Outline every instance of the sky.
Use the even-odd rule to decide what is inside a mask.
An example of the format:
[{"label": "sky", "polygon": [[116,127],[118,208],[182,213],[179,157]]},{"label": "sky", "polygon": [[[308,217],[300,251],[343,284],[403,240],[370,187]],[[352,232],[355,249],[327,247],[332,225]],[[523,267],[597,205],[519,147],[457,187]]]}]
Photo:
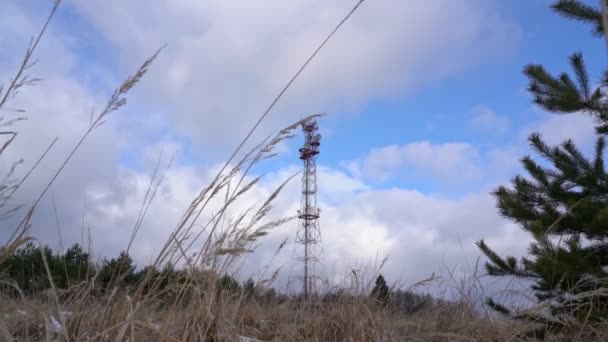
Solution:
[{"label": "sky", "polygon": [[[319,120],[322,143],[318,163],[320,221],[327,272],[338,282],[353,269],[374,269],[385,256],[389,257],[381,270],[390,283],[412,284],[433,274],[464,276],[471,273],[481,256],[474,242],[483,239],[500,254],[524,255],[530,238],[514,224],[498,215],[491,191],[522,171],[518,159],[532,153],[525,138],[538,131],[553,145],[570,137],[587,151],[593,143],[593,122],[584,116],[560,116],[544,112],[533,105],[522,70],[528,63],[540,63],[553,73],[568,71],[568,55],[582,50],[591,75],[596,80],[605,63],[606,48],[588,26],[563,19],[550,11],[550,1],[406,1],[366,0],[279,101],[247,146],[307,115],[322,112],[328,114]],[[287,81],[356,2],[352,0],[328,1],[204,1],[182,0],[148,2],[144,0],[91,2],[64,0],[36,54],[39,61],[30,72],[43,80],[38,85],[23,89],[8,107],[26,110],[27,121],[18,122],[19,136],[0,162],[4,171],[16,160],[25,159],[19,170],[23,174],[56,136],[60,139],[16,197],[24,203],[31,203],[86,128],[92,108],[101,108],[118,85],[158,48],[167,44],[140,84],[129,94],[127,106],[115,113],[87,140],[37,209],[30,234],[41,241],[58,247],[60,234],[64,245],[85,241],[90,232],[95,256],[112,256],[125,249],[160,153],[164,166],[173,152],[177,155],[147,215],[130,254],[140,265],[151,261],[192,199],[208,182]],[[37,33],[53,3],[48,0],[25,1],[9,0],[0,2],[0,43],[4,52],[0,58],[0,80],[7,84],[32,36]],[[288,277],[297,223],[293,221],[272,231],[238,271],[244,278],[269,265],[282,268],[282,277]],[[277,147],[281,154],[257,167],[252,175],[265,174],[246,199],[252,203],[262,201],[283,181],[301,167],[297,150],[303,138],[299,135]],[[273,207],[272,217],[293,216],[299,206],[299,180],[289,182]],[[285,238],[289,245],[274,258],[273,253]],[[0,233],[4,240],[11,227],[8,223]]]}]

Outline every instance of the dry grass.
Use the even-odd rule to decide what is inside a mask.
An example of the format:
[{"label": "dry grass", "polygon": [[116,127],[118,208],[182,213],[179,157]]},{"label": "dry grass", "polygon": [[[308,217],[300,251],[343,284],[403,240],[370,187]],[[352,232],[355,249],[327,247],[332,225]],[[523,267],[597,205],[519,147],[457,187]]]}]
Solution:
[{"label": "dry grass", "polygon": [[[0,310],[9,334],[20,340],[51,340],[55,339],[77,341],[91,340],[100,341],[222,341],[238,340],[238,336],[246,336],[264,341],[397,341],[412,340],[445,341],[497,341],[513,335],[513,328],[502,322],[498,323],[479,317],[467,306],[437,306],[406,316],[378,308],[364,297],[353,297],[345,296],[331,303],[305,303],[289,301],[244,300],[240,295],[228,296],[217,296],[215,291],[189,287],[189,292],[182,301],[174,302],[170,298],[160,299],[151,295],[136,301],[124,293],[115,292],[101,298],[92,294],[85,283],[67,295],[58,312],[54,307],[52,299],[31,299],[11,303]],[[65,319],[65,329],[55,329],[53,322],[59,322]],[[173,288],[175,294],[185,290]]]},{"label": "dry grass", "polygon": [[[364,296],[343,294],[328,302],[267,299],[263,296],[245,299],[241,293],[219,295],[209,274],[197,274],[190,277],[199,285],[173,284],[162,292],[154,292],[137,299],[121,290],[116,289],[101,296],[90,283],[83,283],[57,295],[50,293],[45,297],[21,299],[0,298],[4,304],[0,309],[0,336],[29,341],[238,341],[244,336],[262,341],[520,341],[529,339],[517,335],[527,327],[520,323],[479,314],[467,302],[438,304],[426,307],[411,314],[403,314],[379,307]],[[579,340],[584,341],[601,341],[608,336],[608,324],[591,327],[580,327],[560,336],[547,337],[547,341]],[[59,301],[58,308],[55,299]]]}]

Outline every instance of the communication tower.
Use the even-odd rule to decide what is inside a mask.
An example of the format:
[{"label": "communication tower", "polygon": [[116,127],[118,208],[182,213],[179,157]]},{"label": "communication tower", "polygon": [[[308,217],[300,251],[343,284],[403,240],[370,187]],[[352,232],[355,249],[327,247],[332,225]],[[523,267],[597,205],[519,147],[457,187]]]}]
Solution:
[{"label": "communication tower", "polygon": [[315,292],[319,282],[318,265],[320,262],[322,252],[321,243],[321,234],[319,224],[320,209],[317,206],[317,187],[316,158],[320,151],[319,150],[321,135],[317,133],[318,127],[316,120],[309,120],[302,124],[305,139],[304,144],[299,150],[300,154],[300,158],[303,162],[301,205],[298,211],[299,223],[296,238],[296,242],[299,247],[297,252],[299,260],[303,267],[302,284],[304,298],[307,299],[311,293]]}]

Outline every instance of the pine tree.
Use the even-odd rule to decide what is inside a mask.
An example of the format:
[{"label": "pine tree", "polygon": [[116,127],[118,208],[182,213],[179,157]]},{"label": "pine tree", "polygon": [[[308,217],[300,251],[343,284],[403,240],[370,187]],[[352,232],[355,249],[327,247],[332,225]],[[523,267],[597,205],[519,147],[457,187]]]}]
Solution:
[{"label": "pine tree", "polygon": [[0,266],[0,272],[6,273],[10,279],[14,281],[20,290],[27,294],[30,294],[48,289],[50,285],[49,279],[43,261],[43,254],[49,266],[52,275],[57,274],[54,267],[57,263],[50,247],[48,246],[38,246],[34,243],[30,241],[20,248],[12,255],[5,260]]},{"label": "pine tree", "polygon": [[90,263],[90,257],[88,253],[84,252],[78,244],[75,244],[67,250],[63,256],[59,255],[56,259],[59,264],[55,268],[58,274],[57,275],[64,285],[60,286],[57,282],[55,284],[59,287],[66,288],[72,285],[77,284],[91,276],[90,271],[91,264]]},{"label": "pine tree", "polygon": [[124,287],[122,286],[133,285],[136,281],[135,266],[132,259],[126,251],[121,251],[117,259],[113,258],[110,260],[104,260],[98,278],[106,289],[115,286]]},{"label": "pine tree", "polygon": [[240,285],[238,281],[234,278],[231,276],[227,274],[226,274],[217,280],[217,286],[218,294],[225,293],[229,294],[233,294],[239,291],[240,291]]},{"label": "pine tree", "polygon": [[[569,114],[573,113],[591,115],[597,122],[596,129],[597,139],[593,157],[589,160],[570,139],[557,146],[548,146],[537,132],[528,138],[532,148],[552,166],[546,167],[536,162],[529,156],[522,158],[522,164],[530,177],[517,176],[513,178],[511,189],[501,185],[494,193],[500,214],[516,223],[534,239],[528,249],[529,255],[518,260],[514,257],[500,257],[482,240],[476,243],[489,260],[485,267],[491,276],[513,276],[533,281],[532,287],[537,299],[550,304],[547,315],[516,314],[504,306],[489,299],[488,304],[501,313],[546,323],[542,330],[566,328],[571,320],[600,320],[608,316],[608,300],[606,293],[608,273],[608,174],[605,169],[604,158],[606,143],[604,137],[608,132],[608,71],[606,71],[597,86],[591,85],[581,53],[575,53],[569,59],[575,78],[565,73],[554,77],[540,65],[527,65],[523,71],[530,81],[528,90],[533,94],[535,103],[549,112],[560,114]],[[553,3],[552,10],[567,18],[593,23],[595,35],[604,36],[600,10],[578,0],[564,0]]]},{"label": "pine tree", "polygon": [[388,304],[390,297],[390,292],[384,277],[380,274],[376,279],[374,288],[372,289],[371,296],[374,299],[381,305],[384,306]]},{"label": "pine tree", "polygon": [[254,280],[251,278],[250,278],[245,282],[243,284],[243,291],[245,298],[249,299],[253,297],[255,293],[256,289]]}]

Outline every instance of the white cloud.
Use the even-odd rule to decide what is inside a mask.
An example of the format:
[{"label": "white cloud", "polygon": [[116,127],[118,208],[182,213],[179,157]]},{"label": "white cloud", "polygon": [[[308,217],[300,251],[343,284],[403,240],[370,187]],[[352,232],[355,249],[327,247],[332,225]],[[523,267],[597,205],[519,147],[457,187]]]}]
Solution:
[{"label": "white cloud", "polygon": [[[472,194],[456,199],[445,199],[405,189],[376,190],[337,170],[321,168],[319,172],[321,217],[320,224],[322,233],[325,265],[334,281],[339,279],[357,264],[371,264],[377,257],[390,256],[382,272],[392,281],[415,282],[435,273],[444,275],[446,267],[456,267],[460,275],[468,270],[468,265],[480,255],[473,243],[482,237],[503,253],[522,254],[527,246],[527,236],[512,224],[499,217],[492,198],[486,193]],[[102,255],[114,255],[126,247],[143,198],[150,180],[148,175],[122,169],[118,182],[108,181],[88,190],[85,223],[90,226],[95,250]],[[212,174],[212,170],[204,171],[178,164],[170,171],[160,192],[150,208],[131,252],[137,261],[144,263],[152,259],[169,236],[171,230],[197,191],[204,186]],[[297,222],[293,221],[274,230],[260,241],[262,245],[246,259],[240,273],[245,277],[259,272],[271,261],[273,267],[283,267],[279,284],[284,285],[292,266],[293,248]],[[292,168],[285,168],[273,174],[253,188],[247,197],[234,208],[233,215],[244,209],[251,203],[260,203],[292,172]],[[299,206],[300,179],[294,179],[280,196],[269,219],[293,215]],[[65,210],[59,210],[63,217],[63,235],[67,243],[78,242],[80,238],[80,216],[65,217]],[[288,238],[288,246],[273,260],[272,255],[279,243]],[[46,232],[45,240],[53,242],[52,232]],[[42,224],[47,218],[39,216],[35,224]],[[58,188],[56,196],[63,194]],[[337,198],[341,201],[326,201]],[[200,223],[206,223],[204,216]]]},{"label": "white cloud", "polygon": [[473,108],[471,112],[472,119],[468,122],[470,127],[479,132],[484,132],[493,135],[503,135],[510,129],[510,121],[508,117],[500,115],[495,112],[489,107],[478,105]]},{"label": "white cloud", "polygon": [[[322,209],[320,223],[322,233],[325,264],[339,278],[358,262],[371,263],[377,256],[388,255],[389,259],[383,272],[394,281],[401,280],[412,283],[434,273],[443,274],[446,267],[454,267],[464,273],[466,266],[480,255],[473,243],[482,238],[486,239],[502,253],[523,254],[527,245],[527,237],[520,229],[514,229],[512,224],[499,217],[493,199],[487,194],[475,194],[452,200],[443,199],[404,189],[377,190],[351,185],[360,182],[339,171],[323,168],[319,175],[323,197],[331,198],[339,194],[343,201],[332,204],[320,199],[319,205]],[[202,181],[193,170],[178,168],[169,176],[164,194],[151,209],[136,243],[139,260],[148,260],[168,235],[168,227],[178,218],[181,211]],[[262,239],[262,246],[246,260],[243,270],[244,276],[254,273],[268,263],[275,248],[286,237],[290,243],[273,262],[274,267],[282,266],[285,271],[280,275],[284,281],[292,264],[292,254],[297,222],[292,221]],[[98,202],[103,214],[90,219],[107,228],[97,227],[97,243],[103,244],[105,250],[118,250],[117,238],[110,238],[125,222],[134,221],[135,211],[118,216],[102,208],[116,208],[114,200],[106,202]],[[281,217],[293,215],[299,206],[299,181],[295,178],[281,195],[273,212],[272,217]],[[261,202],[291,171],[286,169],[272,175],[269,179],[253,189],[246,203]],[[148,182],[143,175],[126,177],[137,184],[128,186],[129,191],[116,189],[116,193],[128,193],[128,201],[120,204],[120,208],[135,208],[142,197]]]},{"label": "white cloud", "polygon": [[[482,189],[488,189],[498,184],[506,184],[509,178],[518,172],[523,172],[519,162],[522,156],[529,154],[536,158],[536,154],[530,149],[527,139],[532,132],[539,132],[549,145],[557,145],[568,139],[572,139],[582,150],[590,155],[596,137],[594,129],[595,123],[591,117],[582,114],[562,115],[544,113],[535,122],[518,128],[515,142],[511,144],[485,145],[463,142],[436,143],[429,141],[420,141],[398,145],[394,144],[373,149],[359,158],[341,162],[340,166],[355,177],[380,182],[406,180],[418,180],[431,181],[442,186],[462,184],[474,185],[473,192]],[[506,132],[510,124],[508,119],[500,116],[485,107],[476,107],[473,112],[477,114],[470,123],[471,127],[490,129],[495,133]]]},{"label": "white cloud", "polygon": [[[139,62],[165,41],[168,45],[141,94],[156,105],[167,109],[171,124],[203,146],[219,149],[240,137],[288,79],[355,2],[270,1],[262,2],[235,1],[195,2],[183,0],[148,6],[142,1],[125,1],[112,0],[100,3],[72,2],[76,12],[85,16],[109,43],[116,59],[121,63]],[[405,3],[381,0],[364,3],[359,10],[327,46],[282,100],[266,125],[276,127],[304,114],[318,112],[349,112],[373,98],[402,96],[423,86],[480,64],[504,58],[516,45],[519,35],[518,28],[502,16],[492,4],[480,0],[440,3],[417,1]]]},{"label": "white cloud", "polygon": [[419,179],[436,179],[446,183],[476,180],[480,177],[481,171],[478,165],[480,154],[476,147],[467,143],[441,143],[437,144],[425,141],[400,145],[391,145],[371,150],[368,154],[357,160],[344,164],[351,170],[361,173],[365,176],[380,182],[397,177],[415,177]]},{"label": "white cloud", "polygon": [[594,129],[595,125],[593,118],[582,113],[578,113],[567,115],[560,115],[542,112],[542,118],[522,130],[521,137],[525,139],[533,132],[540,132],[546,142],[550,145],[557,145],[568,139],[571,139],[582,147],[588,148],[592,145],[596,138]]}]

